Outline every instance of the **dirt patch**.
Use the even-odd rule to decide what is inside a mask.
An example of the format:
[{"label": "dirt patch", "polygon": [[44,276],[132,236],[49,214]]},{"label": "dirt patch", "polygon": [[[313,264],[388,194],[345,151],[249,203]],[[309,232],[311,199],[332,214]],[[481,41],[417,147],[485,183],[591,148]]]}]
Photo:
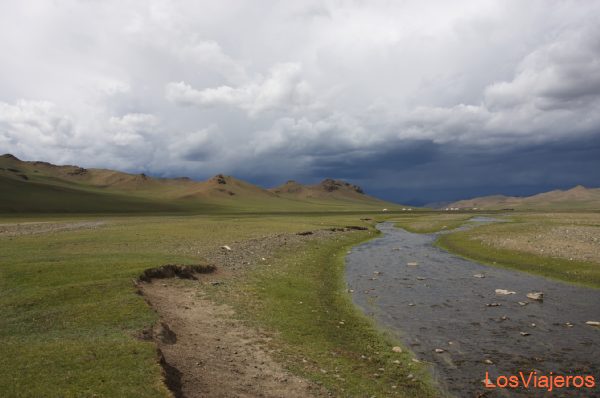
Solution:
[{"label": "dirt patch", "polygon": [[107,223],[103,221],[86,221],[84,222],[72,222],[68,223],[48,222],[30,222],[11,224],[0,224],[0,237],[14,237],[18,236],[49,233],[78,230],[87,229],[95,229]]},{"label": "dirt patch", "polygon": [[308,397],[323,394],[319,387],[287,372],[282,366],[273,360],[266,347],[269,338],[266,334],[248,327],[235,318],[233,310],[225,305],[218,305],[206,298],[192,282],[180,280],[170,280],[162,282],[157,281],[141,284],[143,294],[161,316],[160,331],[155,333],[154,337],[162,354],[161,362],[165,371],[166,382],[176,397],[192,398],[197,397]]},{"label": "dirt patch", "polygon": [[139,281],[149,282],[153,279],[173,278],[176,277],[184,279],[197,279],[195,274],[205,274],[214,272],[217,268],[213,265],[207,264],[185,265],[168,264],[155,268],[146,269],[139,277]]},{"label": "dirt patch", "polygon": [[176,397],[192,398],[197,397],[276,397],[299,398],[328,395],[322,387],[290,373],[279,363],[274,360],[268,344],[271,338],[266,332],[250,327],[237,319],[233,309],[226,305],[214,303],[204,292],[205,287],[224,283],[253,265],[269,261],[276,250],[289,245],[297,245],[310,240],[327,238],[337,233],[327,230],[315,230],[308,234],[275,234],[245,241],[227,242],[228,250],[217,247],[204,251],[207,262],[218,266],[214,273],[192,273],[197,280],[189,280],[172,278],[159,280],[152,276],[156,273],[176,276],[179,269],[168,266],[162,271],[151,270],[146,282],[138,283],[138,289],[160,316],[161,320],[151,331],[145,331],[140,337],[154,340],[159,348],[166,383]]},{"label": "dirt patch", "polygon": [[475,235],[472,239],[477,239],[488,245],[498,248],[513,250],[551,257],[562,258],[570,260],[579,260],[600,263],[600,227],[575,225],[561,226],[544,228],[540,228],[534,231],[520,232],[514,232],[507,236],[501,237],[483,234]]}]

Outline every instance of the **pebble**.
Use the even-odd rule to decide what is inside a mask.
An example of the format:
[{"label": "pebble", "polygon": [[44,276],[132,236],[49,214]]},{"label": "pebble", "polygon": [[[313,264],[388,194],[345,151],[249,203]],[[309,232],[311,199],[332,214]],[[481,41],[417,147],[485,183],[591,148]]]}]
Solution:
[{"label": "pebble", "polygon": [[504,289],[496,289],[495,292],[498,295],[507,295],[516,294],[516,292],[515,291],[511,291]]},{"label": "pebble", "polygon": [[474,274],[473,277],[478,278],[485,278],[485,274],[480,273],[478,274]]},{"label": "pebble", "polygon": [[393,352],[397,353],[401,353],[403,352],[402,348],[398,346],[394,346],[392,349]]},{"label": "pebble", "polygon": [[521,336],[529,336],[530,334],[531,333],[525,332],[520,332]]},{"label": "pebble", "polygon": [[437,353],[441,353],[445,352],[445,350],[440,348],[436,348],[434,351]]},{"label": "pebble", "polygon": [[485,359],[484,362],[485,363],[491,365],[495,363],[493,361],[489,359]]},{"label": "pebble", "polygon": [[227,245],[223,245],[225,246],[221,246],[221,248],[227,251],[232,251],[231,247]]},{"label": "pebble", "polygon": [[543,301],[543,296],[544,296],[543,292],[531,292],[526,295],[529,299],[530,299],[538,301]]}]

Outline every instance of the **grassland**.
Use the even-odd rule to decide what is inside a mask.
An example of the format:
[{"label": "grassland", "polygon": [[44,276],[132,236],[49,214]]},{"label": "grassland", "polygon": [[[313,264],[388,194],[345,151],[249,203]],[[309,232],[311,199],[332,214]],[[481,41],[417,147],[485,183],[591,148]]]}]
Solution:
[{"label": "grassland", "polygon": [[[144,269],[168,263],[197,263],[210,250],[233,241],[241,241],[278,232],[294,232],[357,223],[358,215],[350,213],[327,215],[322,214],[107,217],[92,216],[88,219],[105,223],[93,228],[40,233],[0,235],[0,337],[3,354],[0,358],[0,389],[6,397],[60,397],[110,396],[167,397],[153,342],[138,340],[135,335],[157,321],[157,316],[136,293],[132,282]],[[296,371],[318,380],[334,391],[349,391],[365,393],[389,392],[392,381],[399,386],[396,391],[412,396],[431,396],[431,389],[425,376],[418,382],[404,383],[395,379],[409,371],[418,374],[409,364],[408,355],[400,356],[401,365],[390,366],[392,340],[374,329],[373,325],[354,310],[342,286],[342,254],[346,247],[368,237],[363,231],[338,241],[315,243],[301,252],[281,250],[269,272],[260,267],[246,279],[241,278],[235,287],[253,299],[240,302],[233,296],[220,298],[240,307],[247,306],[248,321],[272,330],[281,337],[275,342],[282,348],[282,359]],[[334,372],[325,374],[294,366],[300,353],[311,358],[316,369],[338,369],[345,382],[333,377]],[[60,224],[73,222],[62,216],[52,221]],[[0,224],[19,221],[12,216],[0,220]],[[306,306],[293,307],[300,298]],[[338,328],[340,319],[344,319],[344,328]],[[36,217],[22,218],[32,223]],[[371,359],[361,362],[361,354]]]},{"label": "grassland", "polygon": [[444,230],[451,230],[460,226],[473,216],[474,214],[429,212],[422,214],[417,213],[413,215],[407,215],[397,216],[393,218],[396,226],[404,229],[410,232],[419,233],[432,233]]},{"label": "grassland", "polygon": [[[597,259],[579,260],[569,256],[568,247],[581,244],[581,237],[576,235],[564,237],[559,241],[553,241],[543,236],[550,234],[553,228],[562,227],[575,231],[583,226],[593,229],[597,237],[600,230],[600,220],[597,213],[564,213],[560,214],[536,213],[520,213],[513,218],[513,222],[484,225],[473,229],[440,236],[437,242],[437,246],[466,257],[490,265],[504,267],[583,285],[600,288],[600,263]],[[545,251],[539,249],[539,241],[532,240],[532,235],[542,237],[543,245],[550,245],[557,250]],[[502,243],[509,240],[519,244],[509,248]]]}]

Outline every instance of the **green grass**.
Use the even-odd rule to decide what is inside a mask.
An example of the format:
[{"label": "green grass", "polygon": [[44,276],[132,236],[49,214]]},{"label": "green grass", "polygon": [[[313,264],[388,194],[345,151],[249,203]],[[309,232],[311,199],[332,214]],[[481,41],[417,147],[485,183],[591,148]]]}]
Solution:
[{"label": "green grass", "polygon": [[[286,365],[297,373],[322,384],[337,396],[382,396],[427,397],[437,396],[424,365],[412,362],[409,353],[392,353],[393,345],[401,345],[390,335],[377,330],[372,320],[367,318],[353,305],[343,279],[345,253],[352,246],[373,236],[367,233],[353,233],[352,235],[325,242],[313,242],[291,255],[286,252],[280,254],[268,265],[264,265],[230,287],[222,298],[230,303],[253,324],[276,332],[275,345]],[[411,373],[416,377],[412,380],[406,377]],[[400,360],[400,364],[395,364],[393,360]]]},{"label": "green grass", "polygon": [[396,226],[404,229],[410,232],[417,233],[432,233],[444,230],[450,230],[461,226],[469,219],[475,216],[475,214],[466,214],[462,213],[456,214],[449,214],[437,212],[438,213],[418,214],[408,216],[396,217],[393,220]]},{"label": "green grass", "polygon": [[[156,315],[135,291],[131,280],[147,268],[169,263],[198,263],[207,252],[221,245],[275,233],[292,232],[361,223],[357,214],[336,214],[328,216],[321,213],[310,215],[223,215],[199,216],[90,217],[107,222],[97,229],[70,231],[12,237],[0,236],[0,357],[0,390],[5,397],[62,397],[111,396],[165,397],[168,393],[162,383],[154,345],[135,338],[136,333],[156,322]],[[387,363],[389,356],[389,341],[378,334],[367,319],[361,318],[341,291],[342,256],[332,257],[340,248],[361,240],[365,236],[355,235],[347,240],[313,245],[304,252],[290,250],[281,252],[278,261],[281,265],[276,280],[269,280],[269,272],[260,270],[251,280],[255,282],[264,281],[274,296],[255,294],[256,305],[273,309],[279,300],[290,308],[297,295],[305,295],[308,304],[331,312],[331,323],[317,313],[323,328],[314,329],[314,315],[302,312],[286,314],[278,321],[274,317],[269,321],[256,312],[257,322],[265,323],[283,336],[288,355],[305,351],[325,369],[336,362],[326,362],[325,348],[345,347],[343,369],[350,390],[381,391],[394,381],[401,391],[426,391],[425,385],[406,386],[393,375],[403,375],[406,369],[400,367],[395,374]],[[301,334],[288,332],[293,324],[294,329],[314,332],[315,352],[309,349],[310,342],[302,341]],[[381,363],[386,363],[384,377],[370,379],[368,375]],[[339,334],[332,321],[342,316],[348,322]],[[353,362],[359,352],[372,357],[372,362]],[[1,222],[16,222],[21,220],[10,217]],[[349,371],[356,366],[356,377]],[[62,215],[57,222],[68,221]]]},{"label": "green grass", "polygon": [[548,223],[544,220],[534,215],[530,216],[521,214],[514,222],[510,223],[484,225],[465,231],[456,232],[440,236],[436,242],[437,246],[460,256],[493,266],[504,267],[568,282],[592,287],[600,288],[600,264],[587,261],[570,260],[562,258],[538,255],[526,252],[499,248],[484,244],[481,240],[474,238],[478,234],[484,233],[500,239],[504,236],[515,235],[532,226],[541,227],[547,227]]}]

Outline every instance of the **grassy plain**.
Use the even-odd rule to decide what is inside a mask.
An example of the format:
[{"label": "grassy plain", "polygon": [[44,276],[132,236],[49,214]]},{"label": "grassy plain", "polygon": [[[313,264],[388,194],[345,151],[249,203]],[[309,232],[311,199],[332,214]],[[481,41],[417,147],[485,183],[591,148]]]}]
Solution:
[{"label": "grassy plain", "polygon": [[[168,263],[198,263],[209,250],[234,241],[242,241],[275,233],[294,232],[358,223],[363,214],[350,213],[318,214],[167,216],[113,216],[43,219],[45,228],[54,223],[61,225],[88,220],[104,224],[37,234],[30,223],[21,235],[13,229],[0,235],[0,326],[0,392],[11,397],[78,397],[107,396],[164,397],[170,395],[163,383],[154,343],[137,339],[136,334],[157,321],[157,316],[135,291],[132,281],[145,269]],[[219,299],[245,310],[247,321],[273,331],[278,337],[274,342],[282,353],[281,359],[294,370],[322,383],[332,391],[379,395],[391,394],[391,384],[398,385],[393,392],[408,396],[433,396],[433,390],[425,375],[415,382],[406,382],[407,371],[419,375],[422,370],[410,361],[408,354],[393,356],[401,361],[400,365],[391,363],[393,339],[385,336],[353,307],[342,280],[343,256],[347,247],[371,236],[366,231],[357,231],[339,240],[311,243],[302,252],[281,250],[269,269],[257,268],[231,286],[251,299],[240,301],[236,295],[220,295]],[[301,356],[310,358],[311,368],[299,366],[297,359]],[[11,216],[0,219],[0,224],[12,224],[22,221]],[[32,222],[36,217],[24,217],[23,221]]]}]

